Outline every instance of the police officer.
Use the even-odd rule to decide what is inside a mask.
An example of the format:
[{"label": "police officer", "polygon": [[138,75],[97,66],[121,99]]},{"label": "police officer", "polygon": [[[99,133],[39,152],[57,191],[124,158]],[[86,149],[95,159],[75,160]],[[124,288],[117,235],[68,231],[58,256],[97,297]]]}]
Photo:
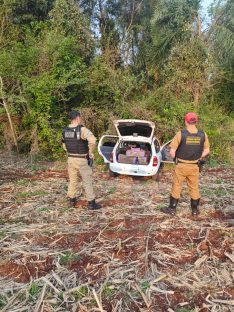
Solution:
[{"label": "police officer", "polygon": [[70,121],[71,121],[69,126],[63,129],[62,138],[63,148],[67,151],[68,157],[68,165],[69,183],[67,196],[69,197],[70,206],[75,206],[77,202],[76,194],[79,186],[78,179],[78,172],[81,175],[84,188],[88,202],[88,209],[94,210],[102,208],[100,204],[96,203],[93,189],[92,176],[92,169],[87,162],[93,159],[93,152],[95,148],[96,144],[96,139],[90,130],[89,130],[81,124],[81,117],[79,112],[75,111],[71,111],[69,115]]},{"label": "police officer", "polygon": [[191,203],[192,215],[195,216],[199,214],[199,210],[198,208],[200,199],[199,186],[199,163],[201,159],[207,156],[210,152],[210,148],[208,138],[205,132],[197,129],[196,125],[198,121],[198,118],[196,114],[192,112],[190,112],[185,115],[185,124],[186,128],[183,130],[178,132],[173,139],[170,145],[170,153],[172,157],[176,159],[176,164],[174,172],[172,189],[171,191],[170,202],[169,207],[161,209],[164,213],[175,214],[178,201],[180,197],[183,182],[186,181],[188,186],[191,199]]}]

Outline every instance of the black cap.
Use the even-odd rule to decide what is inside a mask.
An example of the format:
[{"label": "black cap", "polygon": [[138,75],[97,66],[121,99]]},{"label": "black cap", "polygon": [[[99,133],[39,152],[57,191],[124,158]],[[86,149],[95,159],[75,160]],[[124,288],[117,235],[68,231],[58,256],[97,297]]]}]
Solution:
[{"label": "black cap", "polygon": [[71,111],[68,116],[70,120],[73,120],[77,118],[78,117],[80,117],[80,112],[76,111]]}]

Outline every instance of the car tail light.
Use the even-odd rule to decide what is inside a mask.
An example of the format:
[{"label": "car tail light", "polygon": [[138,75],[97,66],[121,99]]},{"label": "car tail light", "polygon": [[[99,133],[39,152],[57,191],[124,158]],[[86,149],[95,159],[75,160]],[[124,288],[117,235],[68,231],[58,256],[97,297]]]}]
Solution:
[{"label": "car tail light", "polygon": [[154,156],[153,159],[153,165],[155,168],[158,164],[158,160],[157,156]]},{"label": "car tail light", "polygon": [[113,151],[110,156],[110,162],[113,162]]}]

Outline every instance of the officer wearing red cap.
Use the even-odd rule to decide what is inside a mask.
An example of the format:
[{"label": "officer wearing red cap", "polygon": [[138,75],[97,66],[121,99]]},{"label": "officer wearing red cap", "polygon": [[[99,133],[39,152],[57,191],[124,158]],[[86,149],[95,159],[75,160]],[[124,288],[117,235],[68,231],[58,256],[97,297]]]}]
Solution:
[{"label": "officer wearing red cap", "polygon": [[176,159],[176,165],[173,178],[173,183],[171,192],[170,201],[169,207],[163,208],[162,211],[169,214],[175,214],[177,205],[179,200],[182,188],[183,182],[186,181],[188,186],[191,199],[191,203],[192,215],[199,215],[199,210],[198,208],[200,199],[199,186],[199,169],[198,164],[200,160],[208,155],[210,151],[209,141],[207,136],[205,132],[197,129],[196,125],[198,121],[198,118],[196,114],[192,112],[190,112],[185,115],[185,124],[186,128],[176,134],[172,141],[170,145],[170,153],[172,157]]}]

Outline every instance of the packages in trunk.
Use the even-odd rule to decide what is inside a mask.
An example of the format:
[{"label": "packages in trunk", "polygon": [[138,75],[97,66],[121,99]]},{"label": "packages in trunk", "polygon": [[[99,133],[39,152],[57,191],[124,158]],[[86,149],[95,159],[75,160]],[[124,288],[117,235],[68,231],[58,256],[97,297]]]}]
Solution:
[{"label": "packages in trunk", "polygon": [[151,147],[149,143],[137,142],[122,142],[122,143],[117,151],[117,161],[120,163],[140,165],[148,165],[150,161],[151,155]]}]

